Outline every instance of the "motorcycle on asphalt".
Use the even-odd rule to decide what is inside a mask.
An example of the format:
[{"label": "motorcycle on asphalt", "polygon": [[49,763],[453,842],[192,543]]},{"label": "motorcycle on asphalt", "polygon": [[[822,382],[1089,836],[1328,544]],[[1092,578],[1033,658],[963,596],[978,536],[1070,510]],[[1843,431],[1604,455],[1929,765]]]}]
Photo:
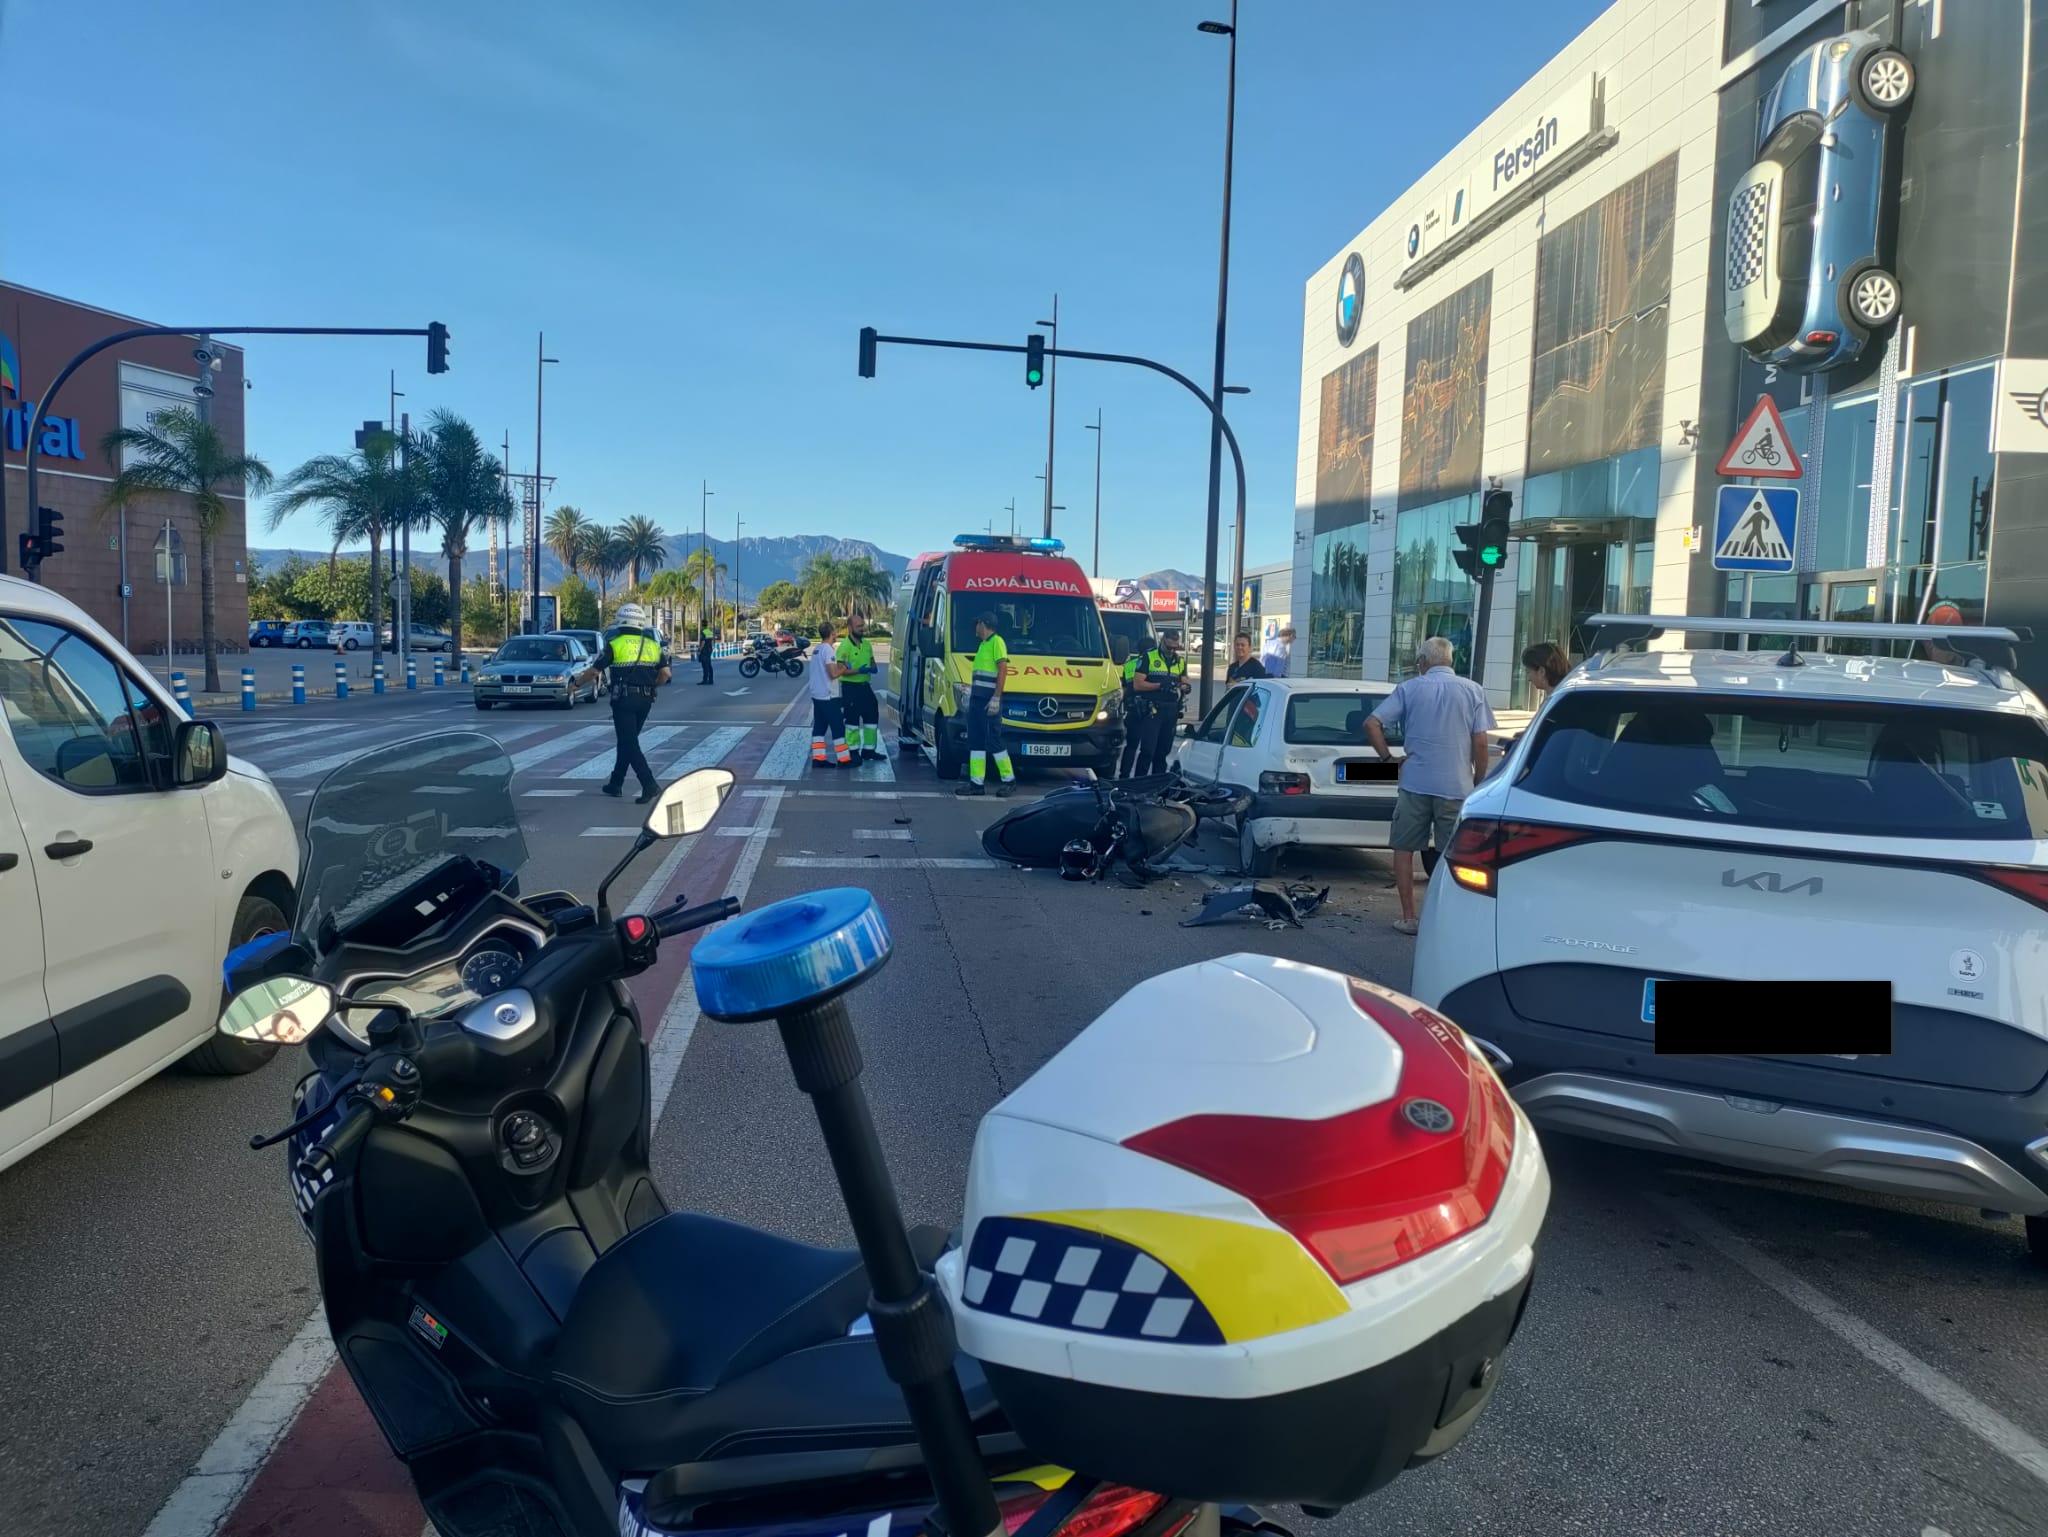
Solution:
[{"label": "motorcycle on asphalt", "polygon": [[[1241,1537],[1272,1528],[1245,1500],[1340,1506],[1455,1445],[1490,1399],[1527,1296],[1549,1181],[1534,1134],[1463,1035],[1419,1005],[1355,979],[1248,955],[1182,968],[1138,985],[984,1118],[968,1173],[962,1244],[933,1227],[906,1231],[860,1083],[861,1057],[844,996],[887,961],[892,942],[873,898],[847,888],[789,898],[703,937],[692,956],[699,1008],[714,1021],[775,1021],[799,1086],[810,1096],[859,1247],[832,1251],[672,1207],[650,1173],[650,1055],[626,979],[656,963],[662,942],[738,914],[729,897],[613,917],[609,890],[640,853],[707,827],[734,782],[728,770],[700,769],[663,789],[633,845],[587,903],[566,892],[520,893],[525,853],[504,748],[481,733],[452,732],[380,748],[332,772],[313,796],[294,927],[229,955],[224,1032],[307,1047],[289,1126],[250,1145],[289,1144],[289,1184],[310,1241],[336,1351],[443,1537],[728,1534],[732,1537],[883,1537],[918,1523],[961,1537]],[[1403,1265],[1420,1285],[1378,1284]]]},{"label": "motorcycle on asphalt", "polygon": [[738,661],[737,670],[743,678],[753,679],[765,670],[770,673],[783,673],[792,677],[801,677],[803,665],[801,652],[791,649],[778,649],[771,643],[756,642]]}]

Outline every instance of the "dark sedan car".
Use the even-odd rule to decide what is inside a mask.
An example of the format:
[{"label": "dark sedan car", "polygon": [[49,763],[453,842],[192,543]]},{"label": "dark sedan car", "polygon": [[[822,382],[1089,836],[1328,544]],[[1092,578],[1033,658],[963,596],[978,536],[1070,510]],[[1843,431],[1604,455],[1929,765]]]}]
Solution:
[{"label": "dark sedan car", "polygon": [[596,700],[602,677],[590,654],[579,641],[560,635],[517,636],[507,640],[476,674],[474,696],[476,708],[483,711],[499,703],[544,703],[570,710],[580,699]]}]

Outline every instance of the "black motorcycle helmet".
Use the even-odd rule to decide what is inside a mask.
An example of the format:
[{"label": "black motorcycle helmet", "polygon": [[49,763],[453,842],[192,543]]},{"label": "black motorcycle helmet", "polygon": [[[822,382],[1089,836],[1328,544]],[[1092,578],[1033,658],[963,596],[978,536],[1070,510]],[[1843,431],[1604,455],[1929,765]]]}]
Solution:
[{"label": "black motorcycle helmet", "polygon": [[1060,854],[1059,871],[1062,880],[1083,881],[1093,879],[1101,873],[1101,855],[1093,843],[1085,839],[1076,839],[1064,844]]}]

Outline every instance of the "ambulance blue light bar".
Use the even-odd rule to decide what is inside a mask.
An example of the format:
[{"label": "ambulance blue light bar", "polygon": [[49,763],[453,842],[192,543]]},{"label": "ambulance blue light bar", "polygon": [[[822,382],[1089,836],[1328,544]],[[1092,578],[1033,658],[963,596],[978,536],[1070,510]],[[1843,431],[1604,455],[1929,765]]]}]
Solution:
[{"label": "ambulance blue light bar", "polygon": [[1058,538],[984,534],[960,534],[953,541],[954,547],[966,550],[1003,551],[1024,551],[1042,553],[1057,553],[1065,550],[1064,542]]}]

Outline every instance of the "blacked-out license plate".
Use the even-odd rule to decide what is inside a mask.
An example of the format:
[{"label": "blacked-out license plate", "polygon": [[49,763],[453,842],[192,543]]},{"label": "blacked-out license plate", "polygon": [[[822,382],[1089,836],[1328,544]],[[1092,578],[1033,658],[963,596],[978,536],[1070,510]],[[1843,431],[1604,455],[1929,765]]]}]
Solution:
[{"label": "blacked-out license plate", "polygon": [[1892,1048],[1892,983],[1888,980],[1804,980],[1662,979],[1645,979],[1640,1018],[1653,1026],[1657,1054],[1798,1055],[1888,1055]]}]

